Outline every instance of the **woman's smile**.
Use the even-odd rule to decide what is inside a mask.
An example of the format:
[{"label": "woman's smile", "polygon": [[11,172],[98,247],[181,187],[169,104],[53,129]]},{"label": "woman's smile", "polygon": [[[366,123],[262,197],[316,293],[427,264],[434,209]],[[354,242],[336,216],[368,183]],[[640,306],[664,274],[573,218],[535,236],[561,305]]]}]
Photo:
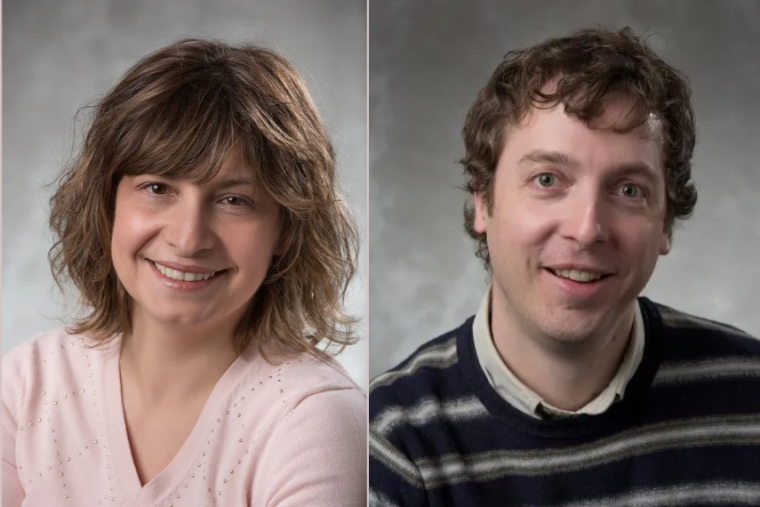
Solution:
[{"label": "woman's smile", "polygon": [[164,264],[158,263],[149,259],[147,261],[148,266],[165,286],[173,289],[186,291],[201,290],[221,280],[228,271],[227,269],[217,271],[211,270],[197,266],[188,266],[181,270],[168,267]]}]

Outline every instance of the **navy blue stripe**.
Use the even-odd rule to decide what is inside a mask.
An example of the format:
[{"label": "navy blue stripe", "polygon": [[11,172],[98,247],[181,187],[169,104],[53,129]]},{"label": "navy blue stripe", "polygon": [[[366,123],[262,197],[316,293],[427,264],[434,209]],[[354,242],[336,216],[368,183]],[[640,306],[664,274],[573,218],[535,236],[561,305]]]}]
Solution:
[{"label": "navy blue stripe", "polygon": [[[736,330],[713,323],[702,324],[641,297],[646,343],[641,365],[627,387],[624,399],[601,415],[549,420],[536,419],[507,404],[490,385],[475,355],[470,318],[458,329],[424,345],[394,371],[400,371],[420,354],[456,336],[457,362],[448,368],[421,368],[373,391],[370,397],[370,424],[389,416],[387,410],[414,411],[414,417],[398,418],[383,437],[409,461],[419,466],[425,485],[417,488],[382,462],[370,457],[370,487],[398,505],[520,505],[547,506],[596,498],[617,497],[649,489],[694,484],[760,482],[760,369],[747,368],[714,376],[694,376],[706,362],[725,359],[737,364],[760,365],[760,342]],[[441,405],[457,400],[469,407],[483,404],[471,419],[458,413],[455,420],[447,419],[435,405],[436,399]],[[659,371],[692,372],[677,381],[653,382]],[[573,461],[567,456],[586,451],[595,458],[586,463]],[[506,461],[519,452],[529,453],[515,468]],[[675,327],[665,326],[660,312],[668,312],[667,322],[678,322]],[[438,414],[429,420],[419,419],[428,414]],[[420,400],[427,400],[423,410],[419,410]]]}]

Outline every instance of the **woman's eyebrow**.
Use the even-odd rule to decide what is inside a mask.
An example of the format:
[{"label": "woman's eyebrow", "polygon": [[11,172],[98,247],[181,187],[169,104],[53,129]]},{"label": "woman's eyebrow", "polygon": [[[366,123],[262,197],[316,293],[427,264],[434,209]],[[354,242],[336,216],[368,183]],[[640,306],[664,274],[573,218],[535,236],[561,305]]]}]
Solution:
[{"label": "woman's eyebrow", "polygon": [[238,179],[224,179],[217,182],[213,183],[213,186],[219,189],[223,189],[240,186],[254,186],[254,183],[252,179],[244,178]]}]

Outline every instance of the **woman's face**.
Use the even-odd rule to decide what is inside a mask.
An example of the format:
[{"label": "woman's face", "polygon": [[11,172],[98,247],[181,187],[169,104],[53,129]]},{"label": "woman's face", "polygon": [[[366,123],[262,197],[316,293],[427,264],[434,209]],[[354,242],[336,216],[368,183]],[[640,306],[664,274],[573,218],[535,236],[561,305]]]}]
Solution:
[{"label": "woman's face", "polygon": [[279,206],[265,191],[255,189],[251,180],[251,171],[232,156],[226,159],[220,171],[211,181],[198,185],[186,180],[172,180],[147,174],[122,178],[117,189],[114,225],[112,239],[112,260],[118,276],[132,300],[132,318],[146,324],[153,322],[185,326],[212,325],[234,325],[246,311],[247,304],[263,282],[277,248],[280,227]]}]

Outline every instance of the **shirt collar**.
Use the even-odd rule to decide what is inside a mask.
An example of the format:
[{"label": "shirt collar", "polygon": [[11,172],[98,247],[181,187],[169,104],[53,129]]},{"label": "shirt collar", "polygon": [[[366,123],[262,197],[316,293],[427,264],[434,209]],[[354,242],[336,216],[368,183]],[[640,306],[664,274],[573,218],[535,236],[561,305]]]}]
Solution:
[{"label": "shirt collar", "polygon": [[582,414],[594,415],[603,413],[615,402],[623,398],[627,385],[635,373],[643,357],[645,338],[643,319],[639,303],[635,304],[635,314],[632,335],[619,370],[604,390],[596,397],[577,411],[567,411],[553,406],[545,401],[516,377],[502,360],[493,342],[490,327],[490,312],[491,290],[489,289],[483,299],[473,322],[473,333],[476,356],[491,385],[504,400],[525,413],[541,419],[546,416],[567,417]]}]

